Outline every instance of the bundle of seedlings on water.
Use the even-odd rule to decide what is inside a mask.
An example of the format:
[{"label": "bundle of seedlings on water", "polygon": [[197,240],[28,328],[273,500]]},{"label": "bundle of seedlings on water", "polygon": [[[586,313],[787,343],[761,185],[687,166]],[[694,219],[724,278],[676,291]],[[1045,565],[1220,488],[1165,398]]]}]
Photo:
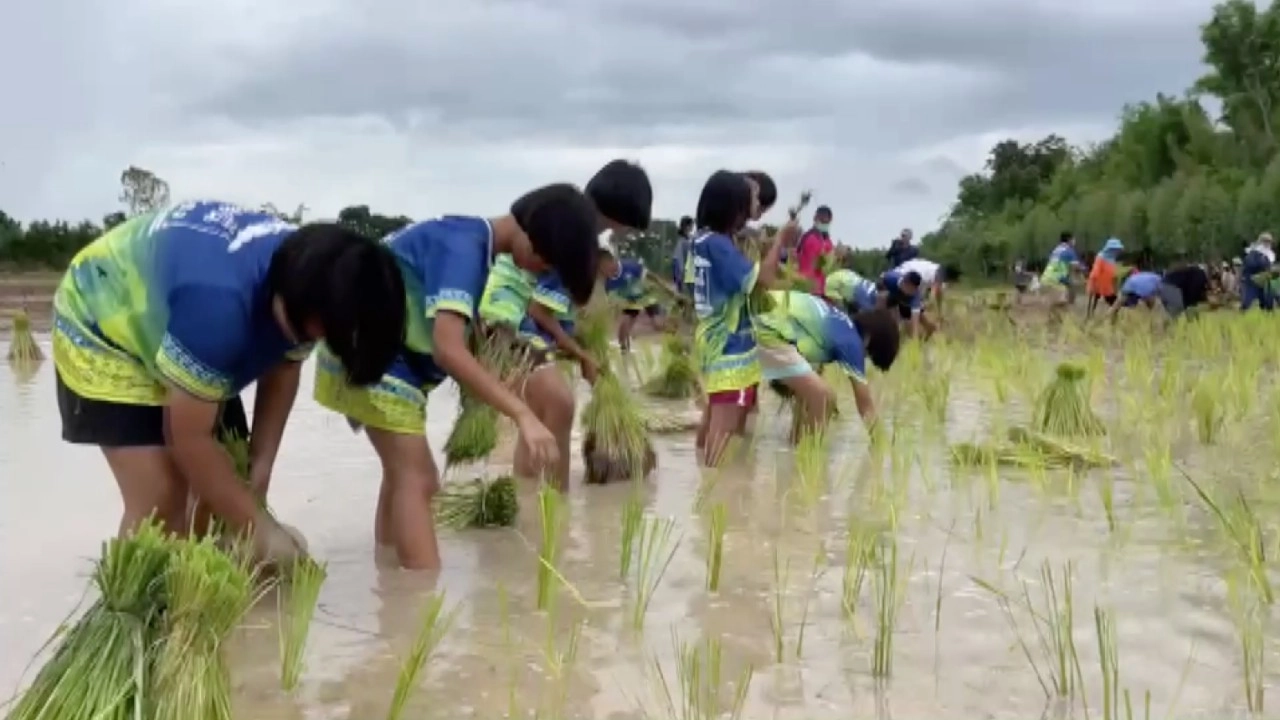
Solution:
[{"label": "bundle of seedlings on water", "polygon": [[31,327],[30,319],[25,310],[19,310],[12,318],[12,334],[7,357],[9,361],[17,364],[38,362],[44,359],[42,351],[36,342]]},{"label": "bundle of seedlings on water", "polygon": [[501,527],[513,526],[519,511],[519,506],[515,482],[511,476],[503,476],[491,481],[478,478],[465,482],[447,483],[435,497],[435,518],[442,526],[455,529]]},{"label": "bundle of seedlings on water", "polygon": [[603,372],[593,388],[592,396],[583,411],[582,421],[585,431],[582,449],[586,483],[603,484],[619,480],[628,480],[646,477],[656,467],[656,455],[648,435],[642,411],[619,377],[611,372]]},{"label": "bundle of seedlings on water", "polygon": [[157,646],[154,661],[155,685],[155,704],[152,720],[228,720],[232,719],[230,674],[221,645],[260,594],[262,589],[246,553],[224,553],[212,537],[201,540],[184,540],[174,544],[171,560],[165,572],[164,583],[167,605],[162,629],[163,639]]},{"label": "bundle of seedlings on water", "polygon": [[165,576],[171,553],[171,541],[155,523],[148,521],[129,537],[106,541],[92,577],[101,596],[76,623],[56,635],[57,647],[28,688],[9,709],[7,720],[61,720],[73,718],[100,718],[104,720],[125,720],[150,717],[151,661],[148,652],[156,640],[161,615],[165,606]]},{"label": "bundle of seedlings on water", "polygon": [[671,399],[686,399],[693,396],[697,389],[697,370],[693,361],[691,344],[688,339],[672,332],[664,340],[661,351],[659,372],[643,385],[644,392],[655,397]]},{"label": "bundle of seedlings on water", "polygon": [[[497,446],[499,417],[498,411],[465,390],[460,391],[459,413],[445,445],[446,467],[482,460],[490,455]],[[471,341],[473,354],[489,371],[505,382],[513,380],[530,369],[533,349],[509,328],[496,326],[476,329]]]},{"label": "bundle of seedlings on water", "polygon": [[283,690],[292,691],[298,686],[303,668],[303,657],[311,623],[318,601],[320,590],[327,575],[326,566],[308,558],[296,560],[284,576],[278,592],[278,622],[281,657],[281,682]]},{"label": "bundle of seedlings on water", "polygon": [[1086,370],[1078,364],[1064,363],[1057,367],[1055,377],[1037,399],[1034,422],[1035,429],[1046,434],[1062,437],[1094,437],[1106,434],[1105,426],[1090,408]]}]

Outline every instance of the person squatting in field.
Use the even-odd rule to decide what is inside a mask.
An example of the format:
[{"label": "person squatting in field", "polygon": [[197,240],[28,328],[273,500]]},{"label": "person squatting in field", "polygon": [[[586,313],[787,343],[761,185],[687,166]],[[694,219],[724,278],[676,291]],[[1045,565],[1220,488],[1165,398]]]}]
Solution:
[{"label": "person squatting in field", "polygon": [[[304,553],[298,542],[261,508],[298,386],[300,368],[317,340],[327,342],[337,377],[353,389],[377,382],[395,358],[405,332],[405,289],[393,256],[386,247],[328,222],[296,226],[268,213],[214,201],[185,202],[127,220],[77,253],[54,296],[53,354],[64,441],[100,447],[117,482],[125,507],[119,530],[124,535],[153,514],[172,532],[187,532],[189,492],[236,532],[248,534],[260,558],[280,563]],[[249,437],[250,485],[243,484],[215,433],[222,428]],[[251,434],[237,395],[255,381],[257,385]]]},{"label": "person squatting in field", "polygon": [[1207,302],[1210,282],[1207,271],[1202,266],[1191,264],[1182,264],[1161,275],[1153,272],[1137,271],[1129,273],[1121,284],[1119,301],[1114,304],[1108,314],[1113,322],[1122,308],[1133,307],[1141,303],[1153,308],[1158,299],[1171,321]]},{"label": "person squatting in field", "polygon": [[1106,242],[1092,264],[1086,284],[1087,298],[1086,319],[1093,316],[1100,301],[1104,301],[1110,307],[1114,307],[1119,292],[1116,287],[1119,257],[1124,249],[1123,243],[1117,238],[1110,238]]},{"label": "person squatting in field", "polygon": [[342,377],[340,364],[322,347],[318,355],[315,400],[362,426],[382,464],[383,474],[374,524],[377,545],[394,547],[401,566],[414,569],[437,568],[441,563],[430,502],[440,480],[425,434],[427,395],[448,378],[516,423],[520,443],[537,468],[555,468],[562,462],[560,442],[530,405],[528,382],[523,397],[509,388],[474,356],[466,341],[495,260],[507,254],[516,268],[535,275],[554,268],[574,298],[585,303],[594,288],[598,262],[596,207],[572,185],[558,184],[538,188],[515,200],[507,214],[494,218],[451,216],[410,224],[384,240],[395,255],[404,284],[408,316],[403,349],[381,381],[368,388],[354,387]]},{"label": "person squatting in field", "polygon": [[706,465],[717,465],[732,435],[744,433],[747,417],[756,404],[761,372],[758,360],[750,297],[757,288],[770,289],[779,281],[781,248],[800,233],[793,217],[769,243],[760,262],[752,263],[734,243],[733,237],[748,221],[759,218],[776,199],[776,186],[764,173],[740,173],[722,170],[712,174],[701,191],[696,213],[698,233],[692,244],[691,263],[694,272],[695,348],[706,403],[696,442]]},{"label": "person squatting in field", "polygon": [[773,309],[757,316],[755,325],[762,376],[779,394],[796,398],[795,412],[802,414],[802,419],[795,426],[799,433],[823,429],[836,408],[834,390],[822,379],[821,372],[826,363],[834,363],[850,380],[858,411],[869,431],[874,431],[876,420],[875,406],[866,377],[865,363],[868,358],[880,370],[888,370],[898,355],[900,330],[898,320],[891,310],[875,309],[849,316],[833,302],[819,296],[797,291],[770,291]]},{"label": "person squatting in field", "polygon": [[925,302],[932,292],[939,300],[944,288],[944,272],[938,264],[921,258],[916,258],[882,275],[877,284],[878,296],[877,307],[897,309],[900,320],[909,324],[908,335],[927,340],[938,329],[938,325],[925,311]]}]

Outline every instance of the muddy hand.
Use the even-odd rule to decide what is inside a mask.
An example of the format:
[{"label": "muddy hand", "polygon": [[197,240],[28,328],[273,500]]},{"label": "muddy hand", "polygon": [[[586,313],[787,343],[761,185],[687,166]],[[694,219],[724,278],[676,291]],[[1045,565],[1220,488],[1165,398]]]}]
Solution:
[{"label": "muddy hand", "polygon": [[306,557],[306,552],[291,533],[266,513],[262,512],[254,523],[253,543],[256,557],[262,562],[274,565],[284,565]]}]

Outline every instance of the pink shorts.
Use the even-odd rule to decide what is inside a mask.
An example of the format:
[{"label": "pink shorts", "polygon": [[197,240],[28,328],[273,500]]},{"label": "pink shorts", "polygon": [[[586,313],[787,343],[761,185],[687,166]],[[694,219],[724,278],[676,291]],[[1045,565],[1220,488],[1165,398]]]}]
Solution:
[{"label": "pink shorts", "polygon": [[709,405],[728,405],[750,409],[756,406],[757,399],[757,385],[752,385],[751,387],[739,390],[734,390],[711,393],[708,397]]}]

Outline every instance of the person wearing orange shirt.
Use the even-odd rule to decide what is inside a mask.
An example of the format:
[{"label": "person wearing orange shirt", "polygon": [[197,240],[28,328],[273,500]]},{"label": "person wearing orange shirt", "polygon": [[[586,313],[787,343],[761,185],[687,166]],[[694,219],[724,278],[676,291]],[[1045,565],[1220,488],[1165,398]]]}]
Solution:
[{"label": "person wearing orange shirt", "polygon": [[1117,258],[1124,248],[1122,242],[1116,238],[1110,238],[1094,260],[1087,281],[1088,302],[1086,316],[1091,317],[1095,311],[1100,300],[1104,300],[1109,306],[1115,303],[1117,296]]}]

